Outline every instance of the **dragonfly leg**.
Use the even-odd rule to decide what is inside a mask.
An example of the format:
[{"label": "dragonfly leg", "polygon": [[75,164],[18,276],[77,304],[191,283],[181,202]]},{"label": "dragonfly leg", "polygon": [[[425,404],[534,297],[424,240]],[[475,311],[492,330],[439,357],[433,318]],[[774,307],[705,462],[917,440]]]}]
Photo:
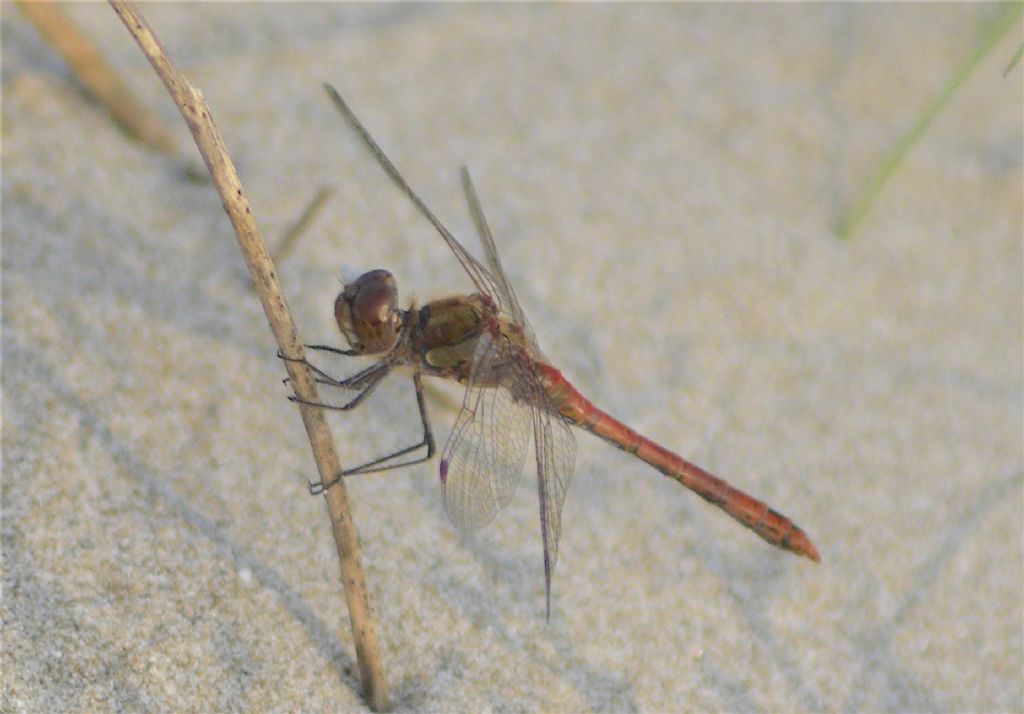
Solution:
[{"label": "dragonfly leg", "polygon": [[[305,349],[329,352],[345,356],[359,356],[363,353],[352,348],[347,350],[331,346],[325,345],[303,344]],[[293,358],[285,357],[280,349],[277,354],[278,358],[288,361],[293,361],[304,362],[306,358]]]},{"label": "dragonfly leg", "polygon": [[[337,387],[339,386],[337,380],[332,379],[328,379],[317,377],[313,380],[318,384],[321,384],[326,386]],[[282,380],[282,384],[287,385],[291,380],[291,378],[286,378]]]},{"label": "dragonfly leg", "polygon": [[[417,443],[359,466],[344,470],[340,475],[344,476],[383,471],[424,462],[432,458],[436,450],[435,443],[427,411],[423,391],[421,374],[415,373],[413,378],[418,408],[423,428],[423,435],[421,440]],[[415,451],[426,446],[426,455],[415,459],[387,465],[388,461],[398,458]]]},{"label": "dragonfly leg", "polygon": [[[340,380],[332,376],[312,363],[306,358],[291,358],[283,356],[279,349],[278,357],[285,361],[302,363],[319,377],[318,382],[324,384],[335,387],[356,390],[363,390],[362,384],[384,365],[385,361],[378,362],[344,379]],[[306,345],[312,349],[319,349],[349,356],[357,354],[353,351],[347,351],[316,345]],[[285,378],[284,383],[290,381]]]},{"label": "dragonfly leg", "polygon": [[356,408],[372,394],[390,371],[390,365],[385,362],[380,362],[360,372],[345,380],[335,380],[312,365],[307,365],[318,374],[324,374],[325,378],[316,380],[317,382],[340,388],[359,390],[358,394],[350,401],[342,405],[308,401],[301,399],[295,395],[289,395],[288,400],[301,404],[329,410],[342,411],[349,411]]},{"label": "dragonfly leg", "polygon": [[326,345],[319,345],[305,344],[304,346],[306,349],[329,352],[346,356],[358,356],[362,354],[360,351],[353,349],[346,350]]},{"label": "dragonfly leg", "polygon": [[[418,443],[398,450],[387,455],[355,467],[341,471],[337,477],[328,483],[309,483],[309,490],[312,495],[319,495],[339,482],[345,477],[353,475],[374,473],[417,464],[430,460],[436,451],[436,446],[426,407],[422,386],[422,379],[420,373],[415,373],[413,378],[418,408],[423,428],[423,437]],[[427,452],[418,458],[400,460],[405,456],[425,447]],[[398,463],[388,463],[396,460]]]}]

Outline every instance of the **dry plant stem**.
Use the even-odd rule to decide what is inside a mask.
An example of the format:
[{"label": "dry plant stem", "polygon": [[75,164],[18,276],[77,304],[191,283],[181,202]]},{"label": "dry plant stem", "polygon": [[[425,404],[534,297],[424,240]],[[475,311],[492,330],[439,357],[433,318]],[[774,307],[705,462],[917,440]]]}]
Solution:
[{"label": "dry plant stem", "polygon": [[[202,96],[172,64],[137,8],[123,0],[109,1],[165,84],[191,131],[234,228],[242,251],[272,330],[283,355],[295,358],[303,357],[303,350],[275,274],[274,268],[254,221],[240,181]],[[329,510],[341,566],[341,572],[363,686],[370,706],[377,712],[387,709],[388,697],[373,620],[360,561],[360,549],[357,533],[349,511],[346,488],[342,482],[324,492]],[[340,470],[340,464],[327,423],[321,410],[299,405],[322,481],[332,481]],[[302,401],[319,402],[314,381],[308,368],[300,362],[285,361],[295,395]]]},{"label": "dry plant stem", "polygon": [[177,144],[173,134],[158,117],[135,99],[94,45],[66,16],[62,7],[48,1],[18,0],[21,9],[40,33],[59,53],[88,92],[106,107],[113,117],[129,135],[160,152],[173,155],[177,152]]}]

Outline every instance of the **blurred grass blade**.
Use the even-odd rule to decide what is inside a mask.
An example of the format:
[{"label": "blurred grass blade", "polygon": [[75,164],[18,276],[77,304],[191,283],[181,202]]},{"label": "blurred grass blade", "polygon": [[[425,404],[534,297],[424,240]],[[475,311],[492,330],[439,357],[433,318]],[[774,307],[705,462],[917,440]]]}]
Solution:
[{"label": "blurred grass blade", "polygon": [[1011,60],[1011,61],[1004,72],[1004,77],[1008,76],[1015,66],[1019,63],[1021,59],[1024,54],[1024,44],[1023,42]]},{"label": "blurred grass blade", "polygon": [[878,172],[855,203],[852,209],[843,216],[837,225],[836,233],[839,240],[848,238],[867,214],[889,179],[912,147],[923,134],[935,117],[1007,31],[1011,29],[1020,18],[1024,9],[1024,2],[1010,2],[990,25],[975,49],[956,70],[950,79],[908,132],[901,138],[885,160]]}]

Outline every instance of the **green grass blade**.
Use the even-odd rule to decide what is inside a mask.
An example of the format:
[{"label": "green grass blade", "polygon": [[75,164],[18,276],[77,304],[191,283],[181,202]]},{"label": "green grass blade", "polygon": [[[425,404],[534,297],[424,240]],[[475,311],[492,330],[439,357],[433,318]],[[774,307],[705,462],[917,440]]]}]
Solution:
[{"label": "green grass blade", "polygon": [[[908,132],[898,142],[883,163],[880,169],[851,209],[839,222],[836,229],[838,239],[845,239],[849,237],[868,212],[891,176],[940,111],[1002,37],[1021,17],[1024,3],[1011,1],[989,27],[973,52],[955,71],[950,79]],[[1017,58],[1022,53],[1018,49]]]}]

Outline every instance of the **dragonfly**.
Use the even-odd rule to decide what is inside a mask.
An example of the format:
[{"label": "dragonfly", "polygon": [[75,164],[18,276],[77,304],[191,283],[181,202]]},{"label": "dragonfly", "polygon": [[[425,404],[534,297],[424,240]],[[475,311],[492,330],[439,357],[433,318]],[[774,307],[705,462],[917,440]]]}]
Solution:
[{"label": "dragonfly", "polygon": [[388,375],[399,369],[411,370],[424,435],[419,442],[338,474],[333,480],[309,485],[312,493],[321,493],[348,476],[400,468],[432,459],[437,449],[424,399],[422,377],[427,376],[456,381],[465,387],[461,408],[440,457],[439,474],[445,509],[453,525],[468,530],[486,525],[514,497],[531,444],[536,476],[546,595],[546,617],[550,619],[552,578],[558,556],[562,509],[575,466],[576,442],[572,427],[582,428],[681,483],[774,546],[819,562],[819,553],[806,533],[788,517],[625,425],[590,402],[545,357],[504,270],[468,169],[461,168],[461,181],[472,219],[483,247],[483,263],[470,254],[412,188],[337,91],[324,84],[331,99],[396,186],[434,227],[466,272],[476,291],[400,309],[396,278],[387,270],[375,269],[344,285],[334,304],[336,323],[349,349],[313,344],[308,348],[350,356],[378,356],[376,363],[345,379],[336,379],[304,358],[298,359],[313,370],[319,383],[356,393],[346,404],[302,402],[319,408],[348,411],[360,406]]}]

